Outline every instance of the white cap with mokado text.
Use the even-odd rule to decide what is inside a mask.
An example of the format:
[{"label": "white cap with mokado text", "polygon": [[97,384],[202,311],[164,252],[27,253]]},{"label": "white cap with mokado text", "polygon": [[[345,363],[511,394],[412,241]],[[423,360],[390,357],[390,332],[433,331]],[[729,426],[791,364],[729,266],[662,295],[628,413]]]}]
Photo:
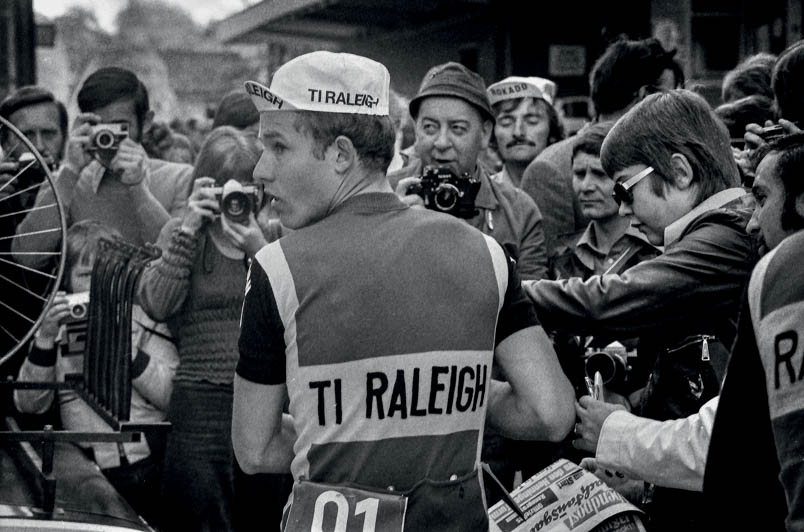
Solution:
[{"label": "white cap with mokado text", "polygon": [[534,76],[530,77],[523,77],[511,76],[489,86],[487,90],[490,103],[493,105],[504,100],[531,97],[545,100],[548,104],[553,105],[554,100],[557,90],[556,83],[548,79]]},{"label": "white cap with mokado text", "polygon": [[353,54],[318,51],[302,55],[287,62],[277,70],[273,77],[270,88],[254,81],[245,81],[245,88],[259,112],[300,110],[385,116],[389,115],[390,74],[385,66],[373,60]]}]

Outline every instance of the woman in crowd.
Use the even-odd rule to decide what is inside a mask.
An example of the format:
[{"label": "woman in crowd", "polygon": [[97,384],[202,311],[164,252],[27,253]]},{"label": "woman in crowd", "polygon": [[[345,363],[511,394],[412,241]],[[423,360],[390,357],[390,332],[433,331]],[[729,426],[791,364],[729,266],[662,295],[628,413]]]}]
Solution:
[{"label": "woman in crowd", "polygon": [[[163,485],[165,507],[170,509],[164,523],[167,530],[205,530],[224,531],[240,528],[238,522],[248,523],[240,509],[245,505],[233,497],[235,487],[231,438],[231,419],[234,369],[238,358],[239,317],[250,259],[267,241],[253,211],[241,224],[220,215],[219,198],[211,187],[220,187],[232,178],[244,185],[252,184],[252,173],[260,154],[256,140],[232,127],[220,127],[211,132],[205,141],[196,160],[193,189],[184,219],[173,219],[166,224],[158,239],[163,255],[144,271],[139,290],[141,305],[155,320],[167,320],[176,338],[180,358],[167,418],[173,425],[167,444]],[[256,507],[264,519],[267,510],[264,504]],[[264,500],[270,503],[271,495],[263,491]],[[260,193],[256,210],[263,207]]]}]

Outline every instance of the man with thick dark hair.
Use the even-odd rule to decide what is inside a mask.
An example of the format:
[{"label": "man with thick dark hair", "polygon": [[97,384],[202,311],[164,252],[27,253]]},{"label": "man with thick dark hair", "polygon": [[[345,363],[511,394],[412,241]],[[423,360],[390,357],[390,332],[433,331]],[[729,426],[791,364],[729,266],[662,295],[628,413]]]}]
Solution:
[{"label": "man with thick dark hair", "polygon": [[[149,158],[141,144],[143,133],[151,127],[153,112],[149,106],[147,90],[134,73],[118,67],[106,67],[96,71],[86,79],[78,94],[78,102],[81,113],[76,119],[67,146],[65,159],[56,181],[56,187],[63,205],[68,227],[78,221],[93,218],[119,231],[125,239],[137,245],[156,241],[162,227],[171,216],[180,216],[185,208],[189,192],[192,169],[191,165],[172,163]],[[30,213],[17,228],[17,236],[12,243],[15,260],[28,267],[40,267],[47,263],[48,256],[26,254],[32,251],[41,252],[56,249],[59,243],[59,233],[43,230],[59,226],[56,209],[42,209]],[[53,191],[48,188],[39,191],[35,206],[53,203]]]},{"label": "man with thick dark hair", "polygon": [[[385,174],[393,154],[394,131],[389,115],[389,73],[383,65],[361,56],[313,51],[284,64],[274,75],[270,88],[252,81],[245,84],[260,113],[260,137],[264,150],[253,174],[264,185],[283,224],[296,230],[259,250],[251,264],[242,313],[231,438],[236,458],[245,473],[292,471],[296,481],[287,520],[297,530],[310,529],[310,520],[325,529],[350,523],[357,512],[366,529],[420,531],[488,530],[489,522],[479,471],[480,441],[486,414],[495,428],[510,436],[560,440],[572,425],[572,390],[521,288],[516,263],[497,242],[453,216],[408,206],[392,191]],[[491,380],[491,363],[499,362],[509,382]],[[323,511],[330,501],[335,512]],[[290,415],[282,413],[287,400]]]},{"label": "man with thick dark hair", "polygon": [[[676,90],[647,96],[618,121],[604,140],[601,157],[604,170],[616,181],[614,191],[620,204],[620,215],[632,217],[632,223],[654,246],[664,246],[664,253],[655,259],[644,261],[618,275],[593,276],[586,280],[524,282],[545,327],[577,334],[606,334],[640,338],[640,357],[653,351],[656,357],[645,391],[622,401],[643,416],[658,420],[681,418],[698,411],[705,401],[718,394],[727,359],[727,348],[733,340],[741,295],[756,256],[746,228],[751,211],[744,203],[746,192],[739,186],[738,171],[730,150],[728,134],[705,100],[690,91]],[[652,530],[675,530],[698,525],[703,509],[693,493],[658,489],[646,491],[651,501],[645,506],[652,519]]]},{"label": "man with thick dark hair", "polygon": [[[596,121],[615,121],[646,95],[661,89],[673,89],[683,86],[684,76],[679,64],[673,59],[675,51],[665,51],[658,40],[652,38],[638,41],[620,40],[610,45],[594,64],[589,79],[591,100],[595,109]],[[549,146],[537,156],[524,172],[521,184],[522,189],[535,200],[543,216],[543,225],[549,256],[556,247],[556,236],[583,230],[590,220],[585,217],[573,192],[571,167],[572,139],[567,139]]]}]

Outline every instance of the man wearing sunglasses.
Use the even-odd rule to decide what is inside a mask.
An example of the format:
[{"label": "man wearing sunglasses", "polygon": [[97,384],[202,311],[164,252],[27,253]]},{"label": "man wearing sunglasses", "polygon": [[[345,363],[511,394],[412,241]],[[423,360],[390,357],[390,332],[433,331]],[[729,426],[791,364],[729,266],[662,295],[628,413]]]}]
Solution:
[{"label": "man wearing sunglasses", "polygon": [[[717,394],[733,336],[742,292],[756,258],[752,240],[745,229],[751,215],[745,192],[740,188],[737,168],[730,151],[728,134],[704,99],[690,91],[676,90],[647,96],[616,123],[602,145],[601,158],[604,170],[617,182],[615,197],[620,203],[620,215],[631,217],[632,223],[653,245],[665,247],[662,256],[641,263],[618,275],[594,276],[584,282],[580,277],[562,281],[524,282],[544,327],[579,334],[611,334],[624,337],[640,336],[640,356],[656,356],[645,391],[622,401],[639,415],[660,421],[688,416]],[[700,520],[699,495],[691,492],[646,488],[645,506],[657,531],[695,527]]]}]

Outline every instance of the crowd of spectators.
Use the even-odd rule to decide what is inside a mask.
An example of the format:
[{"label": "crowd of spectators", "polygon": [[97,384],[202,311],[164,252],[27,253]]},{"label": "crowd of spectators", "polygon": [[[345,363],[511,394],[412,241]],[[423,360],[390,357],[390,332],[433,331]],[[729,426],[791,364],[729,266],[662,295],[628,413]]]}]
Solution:
[{"label": "crowd of spectators", "polygon": [[[311,419],[300,420],[302,392],[319,394],[318,421],[323,426],[325,390],[335,376],[299,391],[301,349],[327,338],[333,351],[352,349],[359,337],[390,350],[375,357],[427,352],[455,365],[455,352],[429,339],[454,333],[439,326],[442,316],[468,338],[488,332],[497,342],[472,352],[489,365],[488,416],[470,420],[478,454],[507,490],[561,457],[577,462],[645,511],[648,530],[707,530],[729,526],[768,530],[804,528],[804,477],[802,352],[804,188],[804,102],[804,40],[775,56],[765,53],[746,58],[724,77],[719,107],[688,89],[675,53],[652,39],[613,42],[594,63],[588,83],[596,118],[568,139],[553,105],[560,87],[541,76],[512,76],[490,83],[459,62],[432,66],[411,98],[389,90],[384,106],[357,118],[341,110],[333,120],[302,106],[295,121],[273,112],[275,86],[292,87],[278,72],[271,89],[252,82],[221,97],[209,131],[194,121],[161,122],[151,109],[147,87],[126,68],[103,67],[86,78],[77,94],[78,116],[69,118],[64,105],[42,86],[21,87],[0,103],[0,114],[30,140],[53,174],[52,182],[18,172],[27,147],[0,129],[0,260],[1,302],[39,291],[61,245],[57,196],[66,225],[65,279],[48,308],[36,301],[1,308],[3,354],[42,313],[36,334],[20,351],[19,381],[60,381],[83,370],[82,353],[70,352],[63,338],[68,294],[87,292],[100,238],[157,247],[162,254],[145,268],[136,290],[132,334],[132,421],[172,423],[166,441],[148,438],[123,445],[58,443],[55,474],[84,476],[82,496],[94,501],[100,480],[107,479],[134,510],[158,530],[248,530],[252,522],[279,523],[295,481],[311,471],[315,480],[373,484],[385,466],[414,494],[413,472],[425,466],[384,462],[365,450],[356,473],[327,472],[350,433],[320,432]],[[19,414],[54,416],[65,430],[94,431],[103,422],[70,391],[16,390],[10,400]],[[598,399],[587,396],[587,366],[593,351],[620,364]],[[432,510],[420,497],[442,497],[446,510],[431,526],[446,531],[461,510],[445,494],[415,496],[408,523],[424,523]],[[223,210],[222,195],[231,186],[253,197],[240,219]],[[461,480],[460,494],[473,503],[496,502],[501,493]],[[97,124],[123,127],[112,147],[95,145]],[[364,333],[382,322],[399,347]],[[341,233],[346,221],[363,231],[360,244]],[[356,302],[377,310],[372,322],[349,322],[364,311]],[[313,68],[322,57],[312,54],[289,68]],[[461,522],[483,525],[486,516],[469,511]],[[341,410],[348,420],[374,400]],[[738,465],[731,461],[736,443],[747,451]],[[428,262],[434,253],[450,254],[450,263]],[[495,302],[493,317],[479,311],[486,300]],[[761,503],[764,513],[734,512]],[[315,183],[316,172],[342,181]],[[413,441],[394,444],[404,457]],[[614,344],[626,350],[628,357],[608,352]],[[271,418],[260,419],[262,400]],[[417,237],[428,246],[408,248]],[[283,458],[264,458],[267,448]]]}]

